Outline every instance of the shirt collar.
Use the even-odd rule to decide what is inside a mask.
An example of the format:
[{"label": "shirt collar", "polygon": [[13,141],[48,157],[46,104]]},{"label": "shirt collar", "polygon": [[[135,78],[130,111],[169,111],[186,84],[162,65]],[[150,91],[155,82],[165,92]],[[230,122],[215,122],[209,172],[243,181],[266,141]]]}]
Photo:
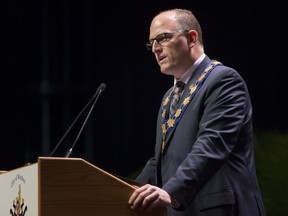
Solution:
[{"label": "shirt collar", "polygon": [[[195,62],[183,75],[179,80],[184,82],[186,84],[188,83],[189,79],[190,78],[192,74],[195,70],[200,64],[202,62],[206,55],[204,52]],[[174,86],[178,80],[175,77],[174,80]]]}]

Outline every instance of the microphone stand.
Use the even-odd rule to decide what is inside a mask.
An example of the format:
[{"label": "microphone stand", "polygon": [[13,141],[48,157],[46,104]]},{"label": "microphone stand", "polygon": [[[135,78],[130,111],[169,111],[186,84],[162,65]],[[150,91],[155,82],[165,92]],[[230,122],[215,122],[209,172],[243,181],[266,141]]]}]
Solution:
[{"label": "microphone stand", "polygon": [[86,123],[94,107],[94,106],[96,103],[100,95],[103,90],[101,89],[99,89],[99,91],[96,97],[96,98],[93,103],[86,117],[76,138],[68,152],[66,153],[65,158],[68,158],[71,154],[75,145],[79,138],[85,125],[86,125]]},{"label": "microphone stand", "polygon": [[[90,109],[89,113],[85,120],[84,124],[83,124],[79,134],[78,135],[77,139],[74,142],[72,147],[74,147],[74,146],[80,135],[81,131],[82,131],[87,120],[90,115],[91,112],[96,102],[97,101],[100,94],[106,87],[106,86],[103,82],[98,88],[94,95],[93,96],[86,105],[77,116],[74,120],[70,126],[63,135],[54,148],[49,155],[49,157],[53,157],[52,156],[56,151],[62,142],[66,137],[67,135],[75,124],[79,118],[91,103],[94,99],[94,102],[91,108]],[[71,151],[68,155],[68,152],[66,153],[67,157],[71,154],[72,150],[70,149],[69,151],[71,150]]]}]

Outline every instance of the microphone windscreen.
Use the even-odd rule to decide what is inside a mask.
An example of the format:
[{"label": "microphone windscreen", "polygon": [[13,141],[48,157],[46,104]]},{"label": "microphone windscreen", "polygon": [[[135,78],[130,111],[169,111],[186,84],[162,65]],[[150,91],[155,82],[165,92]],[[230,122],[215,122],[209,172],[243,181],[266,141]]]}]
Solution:
[{"label": "microphone windscreen", "polygon": [[101,83],[99,87],[99,90],[104,91],[106,87],[106,84],[105,83]]}]

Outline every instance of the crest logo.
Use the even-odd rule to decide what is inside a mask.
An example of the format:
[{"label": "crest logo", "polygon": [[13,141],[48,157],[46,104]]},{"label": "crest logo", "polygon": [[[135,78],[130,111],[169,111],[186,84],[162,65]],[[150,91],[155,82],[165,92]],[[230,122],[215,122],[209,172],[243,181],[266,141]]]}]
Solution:
[{"label": "crest logo", "polygon": [[18,195],[14,201],[13,199],[13,209],[10,209],[10,214],[13,216],[25,216],[26,211],[28,210],[27,205],[25,206],[24,202],[24,198],[22,198],[21,193],[21,185],[19,185],[19,188]]}]

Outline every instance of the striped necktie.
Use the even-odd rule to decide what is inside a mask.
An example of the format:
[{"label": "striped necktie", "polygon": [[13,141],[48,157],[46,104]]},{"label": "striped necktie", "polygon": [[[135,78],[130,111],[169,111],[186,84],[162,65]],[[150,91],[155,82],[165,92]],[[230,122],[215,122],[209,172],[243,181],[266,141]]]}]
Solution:
[{"label": "striped necktie", "polygon": [[175,85],[175,87],[171,95],[170,109],[169,112],[170,116],[171,116],[175,113],[176,109],[177,106],[180,100],[182,92],[185,86],[185,83],[181,81],[178,81]]}]

